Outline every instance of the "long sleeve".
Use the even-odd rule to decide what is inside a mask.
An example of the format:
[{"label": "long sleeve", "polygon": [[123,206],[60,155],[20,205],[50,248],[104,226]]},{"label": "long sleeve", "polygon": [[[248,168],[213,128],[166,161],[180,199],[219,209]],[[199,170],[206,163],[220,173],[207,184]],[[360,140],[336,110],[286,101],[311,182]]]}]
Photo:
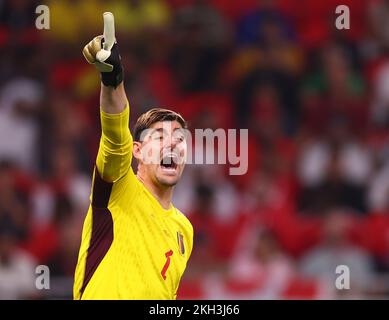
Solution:
[{"label": "long sleeve", "polygon": [[111,182],[115,182],[128,172],[131,164],[132,156],[132,148],[133,140],[129,128],[129,118],[130,110],[128,102],[125,108],[120,114],[111,114],[105,113],[102,109],[100,112],[102,132],[99,149],[96,162],[97,170],[104,181]]}]

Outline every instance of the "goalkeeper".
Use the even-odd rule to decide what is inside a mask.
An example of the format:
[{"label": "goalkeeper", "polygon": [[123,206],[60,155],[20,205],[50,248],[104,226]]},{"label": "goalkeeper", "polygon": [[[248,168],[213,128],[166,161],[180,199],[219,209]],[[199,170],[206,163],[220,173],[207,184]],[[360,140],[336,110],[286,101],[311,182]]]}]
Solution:
[{"label": "goalkeeper", "polygon": [[[132,136],[129,129],[129,120],[130,108],[126,96],[123,83],[123,70],[114,31],[114,16],[108,12],[103,14],[104,21],[104,34],[96,37],[84,47],[83,54],[88,62],[95,65],[101,75],[100,110],[102,133],[93,176],[90,206],[84,222],[82,238],[76,270],[73,291],[74,299],[175,299],[181,278],[192,250],[193,240],[193,227],[185,216],[172,205],[171,201],[174,187],[179,180],[185,166],[186,142],[184,132],[187,123],[180,115],[170,110],[158,108],[151,110],[140,116],[135,125]],[[131,168],[132,155],[136,158],[137,170],[136,175]]]}]

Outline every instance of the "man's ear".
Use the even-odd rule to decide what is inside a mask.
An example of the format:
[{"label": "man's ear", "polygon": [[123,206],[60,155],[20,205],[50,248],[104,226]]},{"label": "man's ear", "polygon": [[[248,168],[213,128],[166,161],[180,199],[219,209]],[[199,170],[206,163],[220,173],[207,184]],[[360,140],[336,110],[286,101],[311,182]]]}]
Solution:
[{"label": "man's ear", "polygon": [[140,142],[136,141],[134,141],[133,144],[133,156],[138,162],[139,163],[142,159],[142,151],[141,153],[142,144]]}]

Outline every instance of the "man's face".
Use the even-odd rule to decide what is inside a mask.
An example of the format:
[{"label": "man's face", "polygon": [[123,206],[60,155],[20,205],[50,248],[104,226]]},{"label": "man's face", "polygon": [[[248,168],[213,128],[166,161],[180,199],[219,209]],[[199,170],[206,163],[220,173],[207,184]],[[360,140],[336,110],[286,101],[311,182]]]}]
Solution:
[{"label": "man's face", "polygon": [[164,121],[154,123],[146,132],[141,135],[141,159],[139,159],[143,171],[153,183],[158,184],[162,186],[169,187],[173,186],[177,183],[181,176],[185,165],[185,159],[187,148],[184,129],[182,127],[177,121]]}]

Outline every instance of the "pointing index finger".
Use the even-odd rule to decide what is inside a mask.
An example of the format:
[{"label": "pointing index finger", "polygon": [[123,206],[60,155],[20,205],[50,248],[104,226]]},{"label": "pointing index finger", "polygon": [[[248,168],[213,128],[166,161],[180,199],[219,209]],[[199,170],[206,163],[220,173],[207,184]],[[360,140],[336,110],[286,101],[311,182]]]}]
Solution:
[{"label": "pointing index finger", "polygon": [[112,46],[114,45],[115,39],[115,32],[114,17],[112,13],[110,12],[106,12],[103,14],[104,24],[104,31],[103,36],[104,34],[104,41],[103,48],[106,50],[111,50]]}]

